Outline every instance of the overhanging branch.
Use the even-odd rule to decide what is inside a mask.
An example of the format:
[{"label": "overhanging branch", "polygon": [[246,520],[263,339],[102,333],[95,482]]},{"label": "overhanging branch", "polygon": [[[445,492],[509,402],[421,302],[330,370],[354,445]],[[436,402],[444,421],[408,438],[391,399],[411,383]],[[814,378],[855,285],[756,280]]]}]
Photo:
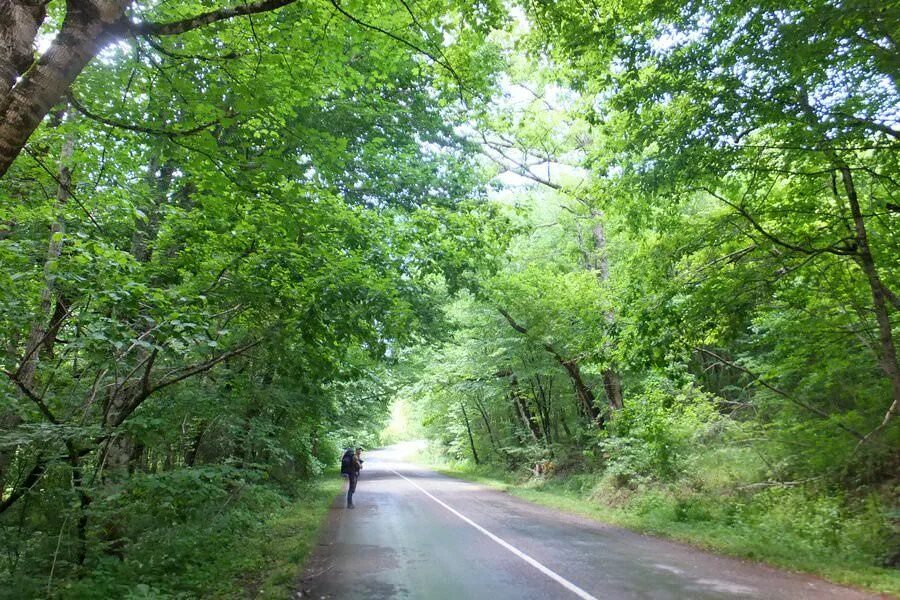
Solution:
[{"label": "overhanging branch", "polygon": [[143,398],[161,389],[203,372],[207,371],[216,365],[230,358],[240,355],[258,345],[263,341],[261,340],[256,340],[219,355],[207,361],[186,369],[180,373],[166,378],[154,385],[148,385],[142,394]]},{"label": "overhanging branch", "polygon": [[17,373],[13,373],[6,370],[1,371],[9,378],[24,395],[36,405],[43,416],[50,422],[57,425],[59,422],[49,409],[49,408],[40,396],[37,395],[33,390],[20,380]]},{"label": "overhanging branch", "polygon": [[[695,346],[693,350],[709,356],[722,364],[744,373],[750,377],[752,382],[758,384],[792,403],[825,419],[831,419],[831,414],[796,398],[767,381],[757,374],[746,368],[725,358],[714,352],[707,349]],[[840,423],[834,422],[835,426],[849,433],[858,439],[865,439],[862,434]]]},{"label": "overhanging branch", "polygon": [[[180,137],[193,135],[205,130],[220,123],[220,118],[188,129],[180,130],[168,130],[130,124],[115,120],[96,113],[87,108],[76,98],[72,92],[68,92],[67,97],[74,108],[85,117],[89,119],[110,127],[121,129],[138,133],[167,137]],[[229,112],[224,117],[234,117],[237,113]]]},{"label": "overhanging branch", "polygon": [[239,6],[229,7],[211,11],[180,20],[166,23],[142,22],[130,26],[130,30],[136,35],[147,36],[168,36],[177,35],[221,21],[243,16],[273,11],[296,2],[296,0],[261,0]]}]

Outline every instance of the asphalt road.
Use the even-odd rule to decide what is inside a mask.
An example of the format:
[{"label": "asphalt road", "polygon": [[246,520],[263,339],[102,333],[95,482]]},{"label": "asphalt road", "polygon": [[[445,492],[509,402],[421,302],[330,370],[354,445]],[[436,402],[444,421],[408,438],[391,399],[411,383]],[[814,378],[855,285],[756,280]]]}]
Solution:
[{"label": "asphalt road", "polygon": [[344,496],[337,498],[301,582],[297,597],[324,599],[537,599],[564,598],[603,599],[715,599],[728,598],[803,599],[857,599],[877,597],[816,579],[705,552],[688,546],[635,533],[543,507],[485,487],[450,478],[404,461],[398,447],[368,453],[355,498],[356,510],[344,509]]}]

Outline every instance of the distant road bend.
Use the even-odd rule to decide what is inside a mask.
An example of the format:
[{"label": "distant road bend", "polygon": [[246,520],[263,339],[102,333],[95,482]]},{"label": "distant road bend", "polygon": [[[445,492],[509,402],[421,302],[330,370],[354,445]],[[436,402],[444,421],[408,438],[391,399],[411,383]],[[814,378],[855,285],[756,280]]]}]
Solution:
[{"label": "distant road bend", "polygon": [[404,450],[398,446],[368,453],[355,499],[356,510],[343,509],[343,495],[336,500],[324,532],[301,582],[299,596],[320,599],[521,599],[575,598],[604,600],[642,598],[653,599],[834,599],[851,600],[878,597],[809,577],[716,555],[673,542],[650,537],[538,506],[485,487],[450,478],[403,460]]}]

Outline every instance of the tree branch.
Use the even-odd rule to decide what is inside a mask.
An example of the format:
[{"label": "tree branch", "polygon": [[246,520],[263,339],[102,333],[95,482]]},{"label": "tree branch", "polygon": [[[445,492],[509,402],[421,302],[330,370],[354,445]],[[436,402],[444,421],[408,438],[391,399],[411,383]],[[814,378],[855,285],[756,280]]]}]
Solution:
[{"label": "tree branch", "polygon": [[461,78],[452,66],[445,60],[436,56],[430,52],[395,34],[376,25],[365,22],[346,11],[341,5],[340,0],[330,0],[330,3],[334,6],[336,10],[349,20],[363,28],[378,32],[406,46],[423,55],[433,62],[446,70],[452,75],[458,86],[460,91],[460,98],[464,100],[462,93],[465,87]]},{"label": "tree branch", "polygon": [[[504,159],[502,160],[486,152],[482,153],[489,159],[501,167],[518,175],[557,191],[564,191],[562,186],[552,181],[548,178],[542,177],[534,173],[530,167],[538,165],[529,165],[508,155],[504,148],[519,150],[511,144],[500,144],[496,142],[488,140],[484,132],[480,132],[483,145],[500,155]],[[540,157],[542,161],[547,163],[552,162],[552,157],[548,156]]]},{"label": "tree branch", "polygon": [[184,370],[182,373],[166,378],[154,385],[147,387],[145,392],[141,394],[141,400],[161,389],[169,386],[200,373],[207,371],[216,365],[228,359],[241,354],[260,344],[263,340],[255,340],[224,353],[207,361]]},{"label": "tree branch", "polygon": [[222,55],[212,56],[193,54],[185,54],[172,51],[166,48],[151,37],[147,36],[145,40],[149,46],[165,56],[177,60],[194,60],[206,62],[225,61],[234,60],[239,58],[243,55],[233,51]]},{"label": "tree branch", "polygon": [[239,6],[229,7],[211,11],[180,20],[166,23],[142,22],[130,26],[130,30],[136,35],[147,36],[167,36],[178,35],[216,22],[230,19],[241,16],[273,11],[296,2],[296,0],[261,0]]},{"label": "tree branch", "polygon": [[[597,426],[602,428],[605,423],[605,418],[595,405],[595,398],[591,389],[584,381],[577,359],[567,359],[558,353],[552,344],[548,342],[543,342],[542,346],[566,371],[575,389],[576,396],[591,419]],[[505,309],[498,306],[498,310],[514,330],[524,335],[528,335],[528,329],[516,322],[513,318]]]},{"label": "tree branch", "polygon": [[21,381],[19,379],[17,373],[13,373],[4,369],[2,371],[18,388],[25,396],[35,404],[47,420],[54,424],[58,424],[59,422],[49,409],[43,399]]},{"label": "tree branch", "polygon": [[765,229],[755,220],[743,206],[738,205],[710,189],[705,187],[693,188],[697,191],[703,191],[727,205],[744,217],[754,229],[767,239],[777,245],[793,251],[805,254],[813,254],[829,253],[844,256],[852,256],[856,254],[856,248],[841,248],[833,245],[823,248],[805,248],[792,243],[783,241]]},{"label": "tree branch", "polygon": [[22,485],[11,493],[3,502],[0,502],[0,514],[4,513],[9,508],[35,485],[43,474],[47,465],[47,461],[44,457],[39,455],[35,466],[31,469]]},{"label": "tree branch", "polygon": [[[172,137],[189,136],[200,132],[220,123],[222,119],[219,119],[184,130],[168,130],[130,124],[114,120],[95,113],[84,106],[71,91],[67,94],[67,98],[74,108],[85,117],[89,119],[110,127],[121,129],[138,133],[168,137]],[[228,112],[224,117],[233,117],[238,113],[232,112]]]},{"label": "tree branch", "polygon": [[147,362],[141,382],[142,393],[148,395],[150,394],[150,376],[152,368],[158,354],[158,348],[154,348]]},{"label": "tree branch", "polygon": [[512,328],[516,331],[524,335],[528,335],[528,329],[521,325],[516,322],[513,318],[506,310],[501,307],[498,310],[502,316],[506,319]]},{"label": "tree branch", "polygon": [[900,141],[900,131],[894,129],[885,124],[862,118],[852,115],[846,113],[838,112],[837,115],[850,121],[856,125],[860,126],[883,133]]},{"label": "tree branch", "polygon": [[54,181],[59,187],[63,188],[85,214],[91,222],[99,231],[104,232],[103,229],[91,213],[80,199],[74,192],[69,185],[65,185],[54,171],[48,168],[44,162],[25,144],[22,148]]},{"label": "tree branch", "polygon": [[[832,419],[829,413],[795,398],[777,387],[769,383],[760,376],[754,373],[745,367],[728,360],[716,353],[700,347],[695,346],[693,350],[707,355],[725,365],[742,372],[750,376],[752,381],[760,385],[793,403],[825,419]],[[834,422],[835,426],[849,433],[860,440],[865,438],[862,434],[840,423]]]}]

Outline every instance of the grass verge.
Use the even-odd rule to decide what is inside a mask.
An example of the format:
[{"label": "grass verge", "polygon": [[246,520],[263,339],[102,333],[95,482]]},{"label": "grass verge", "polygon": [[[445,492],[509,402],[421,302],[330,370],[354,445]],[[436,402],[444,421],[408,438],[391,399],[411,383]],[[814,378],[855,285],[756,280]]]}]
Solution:
[{"label": "grass verge", "polygon": [[[467,463],[444,462],[426,454],[417,460],[444,474],[479,483],[544,506],[577,514],[602,522],[687,543],[701,548],[744,559],[758,561],[789,570],[813,574],[833,582],[900,597],[900,570],[875,566],[864,557],[837,550],[829,550],[827,545],[811,543],[789,527],[766,527],[728,515],[728,500],[696,497],[690,502],[659,489],[648,489],[634,493],[625,502],[606,502],[585,488],[591,488],[564,477],[545,480],[523,480],[512,474]],[[703,508],[703,504],[719,506],[720,510]]]},{"label": "grass verge", "polygon": [[257,528],[227,556],[220,558],[221,587],[210,591],[210,598],[247,598],[284,599],[293,598],[297,581],[323,525],[330,506],[341,489],[342,481],[337,474],[329,473],[321,479],[303,488],[295,501],[272,514],[261,527]]}]

